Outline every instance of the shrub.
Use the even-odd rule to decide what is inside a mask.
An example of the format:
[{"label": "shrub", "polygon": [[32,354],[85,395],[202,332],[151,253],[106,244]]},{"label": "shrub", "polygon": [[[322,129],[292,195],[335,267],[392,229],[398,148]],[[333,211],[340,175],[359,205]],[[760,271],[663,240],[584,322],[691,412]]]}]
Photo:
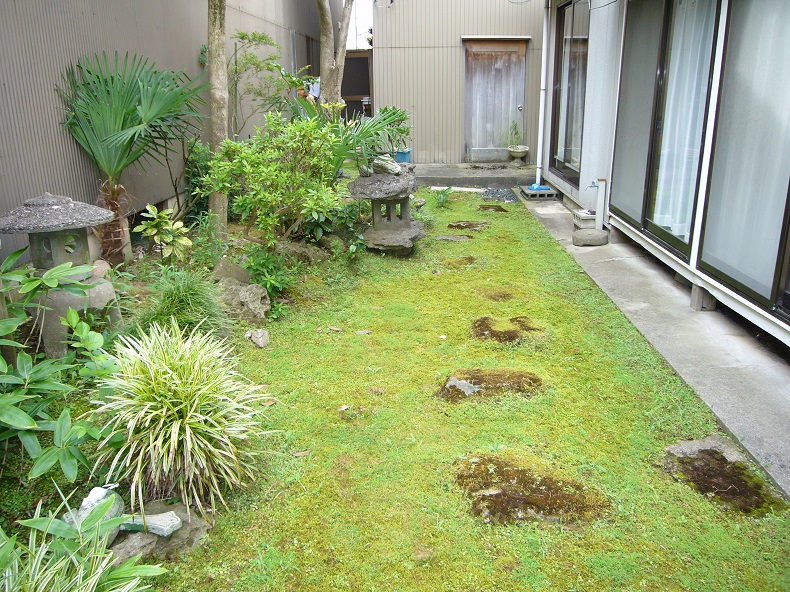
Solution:
[{"label": "shrub", "polygon": [[278,114],[269,113],[264,128],[259,128],[256,136],[248,142],[225,141],[210,163],[210,173],[202,182],[203,191],[222,193],[234,199],[234,210],[248,221],[248,229],[254,225],[262,231],[262,236],[251,240],[270,246],[280,237],[286,238],[298,234],[305,220],[317,213],[325,215],[338,206],[338,196],[330,186],[334,180],[332,165],[332,146],[337,140],[314,120],[283,121]]},{"label": "shrub", "polygon": [[178,496],[187,506],[194,505],[205,515],[206,504],[213,510],[218,501],[226,505],[222,492],[227,487],[239,487],[253,474],[255,453],[250,444],[250,437],[262,434],[256,405],[269,397],[247,382],[235,369],[237,361],[226,343],[196,329],[184,332],[173,319],[167,326],[152,324],[149,333],[138,337],[120,336],[115,353],[122,371],[106,380],[105,385],[114,391],[97,410],[108,416],[110,428],[126,437],[118,450],[111,447],[109,437],[101,442],[96,467],[109,463],[108,482],[120,479],[130,480],[132,507],[144,499]]},{"label": "shrub", "polygon": [[208,271],[204,269],[192,270],[175,270],[169,267],[163,267],[161,276],[152,286],[153,294],[149,304],[137,315],[137,323],[141,331],[146,331],[153,323],[168,324],[172,316],[183,329],[190,330],[200,325],[203,331],[211,331],[223,335],[229,331],[230,323],[227,315],[220,303],[219,288],[212,280]]},{"label": "shrub", "polygon": [[282,255],[272,253],[259,245],[252,245],[247,252],[247,262],[246,266],[249,271],[251,280],[265,287],[270,298],[274,299],[285,290],[294,284],[296,268],[288,268]]},{"label": "shrub", "polygon": [[152,243],[152,249],[159,250],[161,257],[180,260],[184,259],[188,251],[188,247],[192,246],[192,241],[186,236],[187,232],[182,221],[173,221],[173,209],[164,209],[160,212],[154,205],[148,204],[145,212],[140,213],[142,217],[147,218],[134,228],[132,232],[141,232],[143,237],[149,239]]},{"label": "shrub", "polygon": [[219,231],[219,218],[216,214],[209,212],[203,212],[196,217],[196,223],[190,228],[194,234],[193,238],[192,261],[193,263],[211,270],[227,248],[227,244],[223,239]]}]

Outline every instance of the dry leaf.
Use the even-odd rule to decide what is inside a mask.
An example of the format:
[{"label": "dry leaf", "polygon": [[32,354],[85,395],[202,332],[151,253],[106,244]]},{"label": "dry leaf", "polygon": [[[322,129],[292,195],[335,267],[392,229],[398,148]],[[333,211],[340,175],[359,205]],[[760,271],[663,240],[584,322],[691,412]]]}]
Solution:
[{"label": "dry leaf", "polygon": [[359,330],[355,332],[358,335],[367,335],[372,334],[372,331],[370,330]]},{"label": "dry leaf", "polygon": [[336,332],[343,332],[343,330],[342,329],[337,327],[330,326],[326,328],[328,329],[328,330]]},{"label": "dry leaf", "polygon": [[312,451],[309,449],[302,451],[293,453],[292,456],[295,457],[304,457],[309,455]]},{"label": "dry leaf", "polygon": [[269,399],[265,401],[261,404],[265,407],[269,407],[275,405],[278,401],[275,399]]}]

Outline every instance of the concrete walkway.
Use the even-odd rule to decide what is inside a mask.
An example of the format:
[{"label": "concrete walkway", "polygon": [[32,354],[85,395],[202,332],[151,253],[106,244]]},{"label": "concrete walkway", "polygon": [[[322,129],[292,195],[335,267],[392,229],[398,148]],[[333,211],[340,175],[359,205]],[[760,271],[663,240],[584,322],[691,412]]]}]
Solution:
[{"label": "concrete walkway", "polygon": [[790,493],[790,365],[760,344],[741,327],[718,312],[695,312],[690,307],[690,288],[675,281],[674,274],[615,229],[610,236],[610,244],[599,247],[575,247],[571,241],[573,226],[572,214],[558,201],[526,201],[527,207],[574,257],[581,266],[710,407],[723,425],[763,467],[786,495]]}]

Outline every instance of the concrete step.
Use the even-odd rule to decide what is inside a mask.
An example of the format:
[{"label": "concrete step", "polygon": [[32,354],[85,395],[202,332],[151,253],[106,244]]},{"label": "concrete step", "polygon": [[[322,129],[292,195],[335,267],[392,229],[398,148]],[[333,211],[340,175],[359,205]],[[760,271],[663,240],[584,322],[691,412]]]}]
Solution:
[{"label": "concrete step", "polygon": [[419,186],[444,186],[486,188],[503,189],[529,185],[535,182],[536,169],[534,165],[523,165],[519,167],[508,164],[468,164],[417,164],[414,171]]}]

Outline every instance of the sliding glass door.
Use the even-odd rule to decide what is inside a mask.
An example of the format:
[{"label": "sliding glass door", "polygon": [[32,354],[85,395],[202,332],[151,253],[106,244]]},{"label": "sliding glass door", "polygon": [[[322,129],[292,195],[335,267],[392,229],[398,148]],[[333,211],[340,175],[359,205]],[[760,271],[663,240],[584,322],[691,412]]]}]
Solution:
[{"label": "sliding glass door", "polygon": [[694,205],[698,187],[703,136],[708,98],[708,90],[716,15],[716,0],[674,0],[671,5],[659,82],[659,92],[654,131],[654,149],[649,178],[645,228],[687,256],[689,251]]},{"label": "sliding glass door", "polygon": [[787,276],[782,264],[788,239],[788,187],[790,183],[790,110],[787,93],[790,83],[790,62],[787,45],[790,4],[787,0],[733,0],[730,9],[728,33],[703,234],[700,267],[766,306],[783,305]]},{"label": "sliding glass door", "polygon": [[718,0],[632,0],[628,5],[625,46],[617,129],[611,207],[640,230],[646,230],[683,257],[689,257],[694,207],[700,176],[700,166],[708,100]]},{"label": "sliding glass door", "polygon": [[581,160],[587,66],[589,23],[590,14],[587,0],[575,0],[557,9],[558,16],[556,41],[558,45],[556,52],[553,118],[552,155],[551,169],[578,187]]}]

